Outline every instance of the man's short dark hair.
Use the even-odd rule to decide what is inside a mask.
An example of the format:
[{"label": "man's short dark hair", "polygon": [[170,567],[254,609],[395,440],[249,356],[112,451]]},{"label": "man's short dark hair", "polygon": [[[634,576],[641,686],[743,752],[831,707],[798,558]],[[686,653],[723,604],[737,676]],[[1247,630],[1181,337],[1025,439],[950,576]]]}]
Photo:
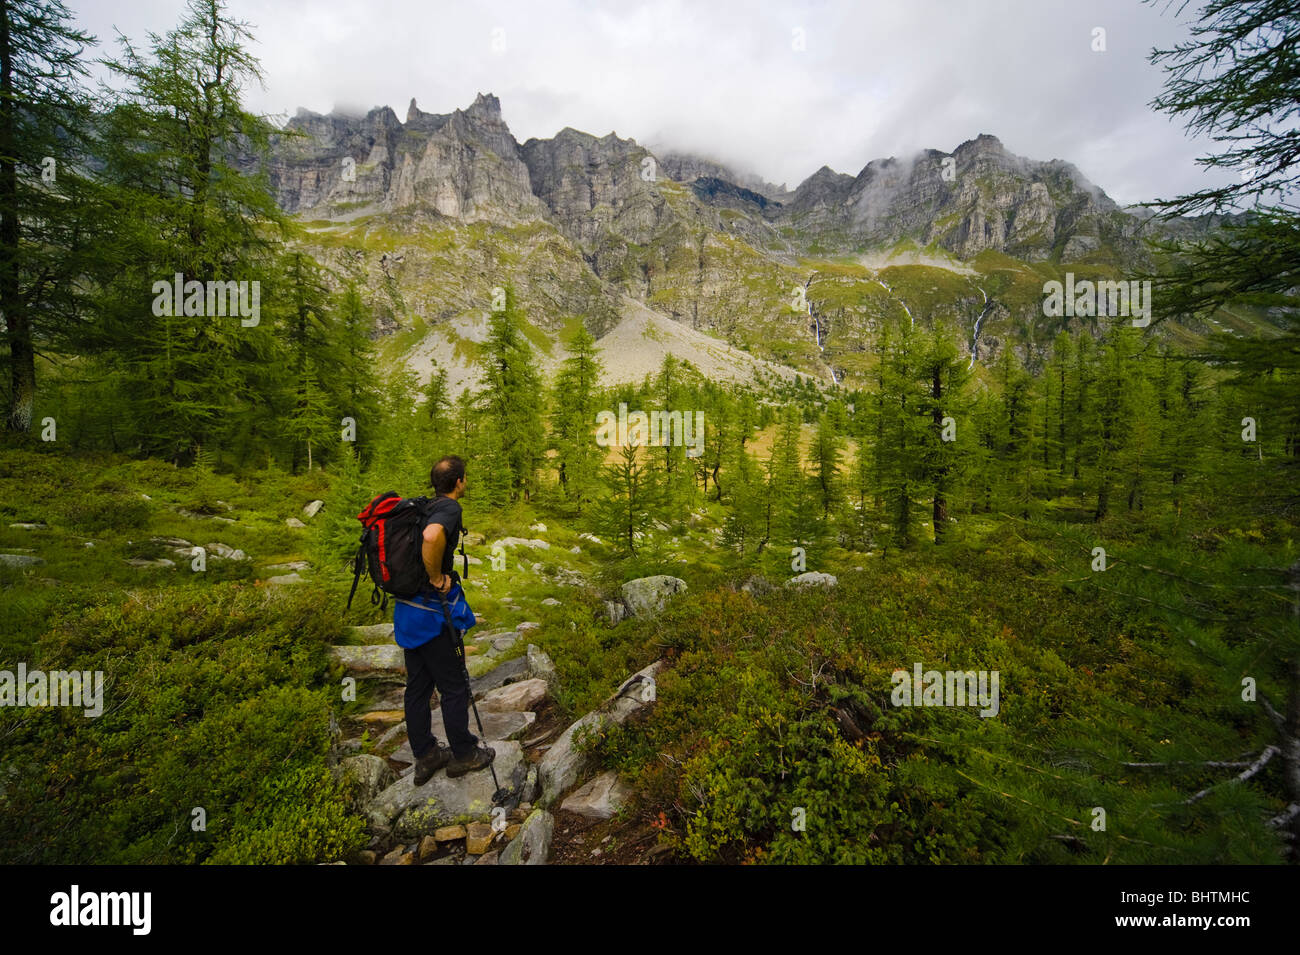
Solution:
[{"label": "man's short dark hair", "polygon": [[431,471],[430,480],[431,485],[438,494],[449,494],[454,491],[457,484],[465,475],[465,463],[460,457],[452,455],[444,457],[435,463]]}]

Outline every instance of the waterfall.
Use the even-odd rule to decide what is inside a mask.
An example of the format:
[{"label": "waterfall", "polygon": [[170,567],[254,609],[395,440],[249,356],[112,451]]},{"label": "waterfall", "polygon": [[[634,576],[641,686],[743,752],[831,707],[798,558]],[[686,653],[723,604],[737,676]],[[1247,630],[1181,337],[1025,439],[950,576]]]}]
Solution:
[{"label": "waterfall", "polygon": [[975,322],[973,336],[971,351],[971,357],[968,369],[972,368],[978,356],[978,342],[981,324],[983,319],[994,303],[988,296],[984,289],[979,288],[984,298],[984,305]]},{"label": "waterfall", "polygon": [[[914,328],[915,322],[913,316],[905,302],[900,298],[895,297],[895,299],[901,305],[908,316],[912,327]],[[882,279],[877,278],[876,281],[888,292],[893,296],[892,288],[885,283]]]},{"label": "waterfall", "polygon": [[[819,319],[813,309],[811,301],[806,293],[810,285],[812,277],[811,274],[804,284],[805,294],[805,303],[812,325],[815,335],[815,340],[820,352],[824,355],[824,347],[822,344],[820,336],[820,324]],[[827,362],[833,384],[838,384],[838,380],[832,367]]]}]

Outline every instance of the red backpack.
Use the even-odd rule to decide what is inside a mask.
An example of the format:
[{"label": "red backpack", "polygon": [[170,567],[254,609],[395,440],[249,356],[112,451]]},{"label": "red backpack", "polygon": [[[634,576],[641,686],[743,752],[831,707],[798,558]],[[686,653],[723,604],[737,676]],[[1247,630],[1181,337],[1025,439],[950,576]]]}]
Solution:
[{"label": "red backpack", "polygon": [[[429,576],[422,557],[423,529],[437,501],[426,497],[402,498],[394,490],[377,495],[357,516],[363,527],[358,550],[354,560],[354,579],[348,601],[349,610],[362,573],[367,570],[374,583],[371,602],[386,610],[389,595],[404,598],[414,597],[429,583]],[[460,551],[464,558],[463,534]],[[468,577],[468,565],[466,559],[465,570]]]},{"label": "red backpack", "polygon": [[431,502],[427,497],[402,498],[394,490],[377,495],[357,516],[363,527],[358,550],[354,560],[354,579],[348,602],[349,609],[363,571],[367,569],[374,583],[371,601],[386,610],[388,596],[414,597],[429,579],[422,557],[423,529]]}]

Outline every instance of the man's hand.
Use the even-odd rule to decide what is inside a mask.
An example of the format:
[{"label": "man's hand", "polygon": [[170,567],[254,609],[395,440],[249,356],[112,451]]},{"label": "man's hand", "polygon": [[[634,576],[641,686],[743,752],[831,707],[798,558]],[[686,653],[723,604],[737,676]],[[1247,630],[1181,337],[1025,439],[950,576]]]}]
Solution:
[{"label": "man's hand", "polygon": [[448,592],[452,583],[451,576],[439,574],[438,579],[430,578],[430,582],[435,589],[444,594]]}]

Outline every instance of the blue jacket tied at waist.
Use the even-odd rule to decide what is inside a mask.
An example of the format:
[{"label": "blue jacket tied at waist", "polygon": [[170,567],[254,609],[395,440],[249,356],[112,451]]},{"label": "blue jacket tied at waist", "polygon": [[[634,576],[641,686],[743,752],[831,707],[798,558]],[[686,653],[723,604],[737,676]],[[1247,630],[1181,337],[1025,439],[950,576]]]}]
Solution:
[{"label": "blue jacket tied at waist", "polygon": [[[415,597],[398,599],[394,607],[394,636],[398,645],[408,649],[415,648],[442,634],[445,621],[442,602],[436,593],[423,592]],[[477,621],[466,600],[460,583],[455,581],[445,597],[451,612],[451,624],[463,633],[476,625]]]}]

